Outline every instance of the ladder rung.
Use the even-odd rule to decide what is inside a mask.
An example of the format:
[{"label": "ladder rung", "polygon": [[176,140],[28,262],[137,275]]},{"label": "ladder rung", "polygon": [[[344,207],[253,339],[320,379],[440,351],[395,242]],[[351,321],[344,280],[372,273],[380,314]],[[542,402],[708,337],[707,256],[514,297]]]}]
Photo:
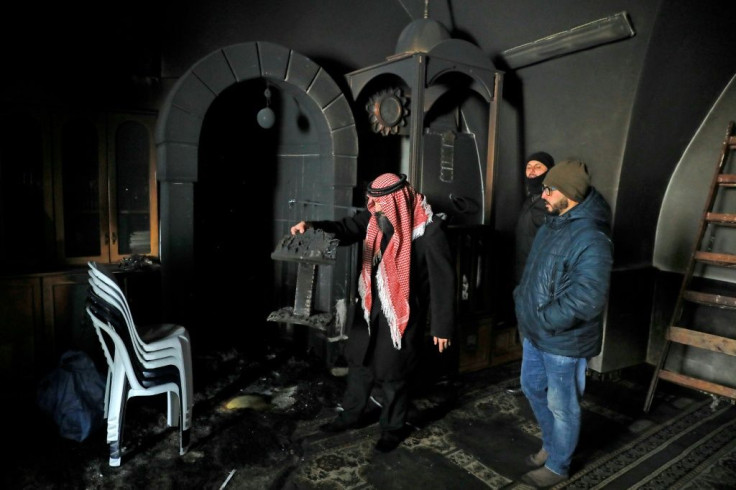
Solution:
[{"label": "ladder rung", "polygon": [[726,213],[717,213],[708,212],[706,215],[706,221],[713,223],[727,225],[736,225],[736,214]]},{"label": "ladder rung", "polygon": [[736,174],[720,174],[717,179],[717,183],[722,186],[731,186],[736,185]]},{"label": "ladder rung", "polygon": [[691,290],[687,290],[683,292],[683,299],[692,302],[700,304],[722,308],[736,309],[736,298],[722,295],[705,293]]},{"label": "ladder rung", "polygon": [[709,252],[697,251],[694,255],[695,260],[706,263],[726,267],[736,267],[736,255],[732,254],[717,253]]},{"label": "ladder rung", "polygon": [[732,399],[736,399],[736,389],[715,383],[706,381],[681,374],[671,371],[665,370],[661,370],[658,375],[660,379],[668,381],[687,387],[727,397]]},{"label": "ladder rung", "polygon": [[712,351],[726,354],[732,356],[736,356],[736,339],[732,339],[702,332],[692,330],[682,327],[672,326],[667,329],[666,338],[670,341]]}]

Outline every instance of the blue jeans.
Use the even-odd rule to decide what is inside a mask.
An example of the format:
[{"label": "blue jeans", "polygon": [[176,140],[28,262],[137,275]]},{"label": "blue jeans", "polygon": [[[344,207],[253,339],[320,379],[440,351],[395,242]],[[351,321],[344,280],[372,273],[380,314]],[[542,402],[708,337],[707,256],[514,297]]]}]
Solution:
[{"label": "blue jeans", "polygon": [[567,476],[574,451],[577,445],[581,426],[581,413],[580,400],[584,394],[587,363],[585,358],[569,357],[547,353],[536,348],[526,337],[523,341],[523,352],[521,372],[521,387],[530,404],[542,432],[542,446],[549,454],[545,466],[554,473]]}]

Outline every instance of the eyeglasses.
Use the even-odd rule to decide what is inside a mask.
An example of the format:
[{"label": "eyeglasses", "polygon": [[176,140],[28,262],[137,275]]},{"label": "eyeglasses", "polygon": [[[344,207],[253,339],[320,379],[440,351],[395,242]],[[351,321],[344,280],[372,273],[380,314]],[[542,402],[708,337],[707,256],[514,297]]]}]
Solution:
[{"label": "eyeglasses", "polygon": [[553,191],[558,190],[555,187],[543,186],[543,194],[550,196]]}]

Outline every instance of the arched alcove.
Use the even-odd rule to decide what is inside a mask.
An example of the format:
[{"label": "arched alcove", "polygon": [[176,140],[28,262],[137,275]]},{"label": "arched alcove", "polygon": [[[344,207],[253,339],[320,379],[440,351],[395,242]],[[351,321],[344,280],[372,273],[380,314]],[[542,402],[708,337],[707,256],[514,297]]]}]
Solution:
[{"label": "arched alcove", "polygon": [[[178,80],[163,103],[156,129],[160,207],[160,242],[165,318],[188,325],[197,319],[203,324],[207,311],[228,307],[230,312],[219,316],[219,321],[230,325],[202,325],[210,336],[223,332],[238,338],[265,327],[266,317],[260,317],[264,309],[284,306],[275,302],[289,295],[278,288],[289,288],[287,271],[272,267],[269,253],[291,225],[302,219],[336,219],[349,212],[357,179],[358,138],[349,102],[331,76],[312,60],[288,48],[267,42],[251,42],[224,47],[202,58]],[[329,309],[347,287],[331,280],[331,273],[344,278],[348,259],[344,256],[317,284],[318,308]],[[277,123],[270,130],[256,125],[256,111],[266,105],[265,88],[270,90]],[[258,291],[255,301],[235,301],[252,290]],[[257,304],[259,309],[247,311],[250,304]],[[217,291],[232,291],[218,296]]]}]

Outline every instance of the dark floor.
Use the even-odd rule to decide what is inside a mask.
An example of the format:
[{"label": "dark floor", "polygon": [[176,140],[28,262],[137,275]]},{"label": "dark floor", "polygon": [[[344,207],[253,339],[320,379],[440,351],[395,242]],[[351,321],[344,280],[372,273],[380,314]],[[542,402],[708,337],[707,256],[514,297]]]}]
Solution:
[{"label": "dark floor", "polygon": [[[379,434],[374,411],[369,412],[366,427],[340,434],[322,434],[317,427],[335,416],[344,384],[340,370],[328,370],[321,361],[287,345],[272,351],[257,363],[233,348],[195,353],[195,401],[191,445],[187,454],[178,456],[178,431],[165,425],[163,397],[131,398],[126,411],[123,465],[110,468],[104,426],[79,443],[59,436],[56,425],[36,408],[26,407],[4,420],[11,439],[6,439],[2,488],[23,489],[168,489],[283,489],[304,488],[355,489],[526,488],[520,481],[524,457],[539,448],[538,432],[525,398],[506,393],[518,378],[519,361],[470,373],[438,377],[416,394],[406,439],[392,454],[374,454],[371,447]],[[736,488],[736,438],[730,434],[736,424],[736,408],[721,400],[662,383],[649,415],[641,410],[652,369],[645,366],[603,376],[589,372],[583,430],[569,485],[557,488]],[[686,445],[683,433],[693,424],[684,414],[695,420],[708,419],[713,435],[692,433]],[[693,441],[712,438],[714,447],[708,454]]]}]

